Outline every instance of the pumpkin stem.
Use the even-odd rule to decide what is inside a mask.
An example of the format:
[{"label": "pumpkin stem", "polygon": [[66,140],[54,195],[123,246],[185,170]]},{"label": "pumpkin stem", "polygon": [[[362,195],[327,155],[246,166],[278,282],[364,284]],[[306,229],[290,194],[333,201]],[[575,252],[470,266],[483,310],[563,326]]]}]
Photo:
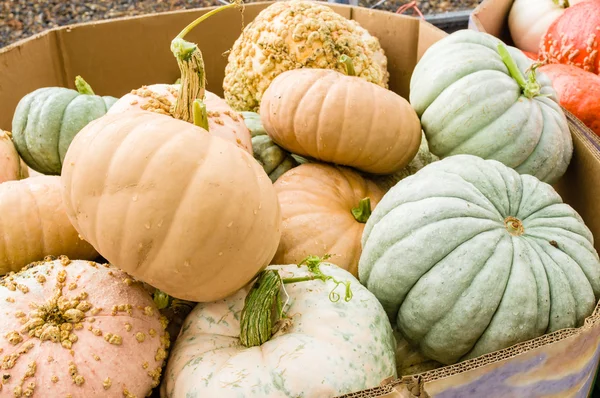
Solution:
[{"label": "pumpkin stem", "polygon": [[169,295],[162,291],[156,288],[153,294],[153,300],[157,306],[158,309],[160,310],[168,307],[172,298]]},{"label": "pumpkin stem", "polygon": [[282,278],[277,270],[265,270],[260,273],[256,281],[252,286],[245,300],[240,319],[240,343],[246,347],[259,346],[269,341],[280,325],[282,320],[285,316],[284,307],[282,303],[281,292],[285,284],[298,283],[312,280],[333,281],[336,285],[329,295],[329,299],[333,302],[339,301],[340,295],[334,291],[342,284],[346,286],[345,302],[351,301],[352,293],[349,281],[343,282],[323,273],[320,269],[320,263],[331,256],[327,254],[321,258],[317,256],[309,256],[299,263],[298,267],[305,265],[311,274],[303,277]]},{"label": "pumpkin stem", "polygon": [[91,87],[82,77],[78,75],[75,79],[75,85],[77,90],[80,94],[91,95],[95,95],[95,94]]},{"label": "pumpkin stem", "polygon": [[356,76],[356,74],[353,63],[351,58],[344,54],[340,58],[340,62],[345,65],[346,73],[349,76]]},{"label": "pumpkin stem", "polygon": [[524,95],[530,99],[539,95],[541,88],[540,84],[536,81],[535,74],[535,68],[532,68],[529,74],[529,78],[526,81],[525,77],[508,51],[509,50],[500,42],[497,47],[499,53],[510,74],[517,82],[521,88]]},{"label": "pumpkin stem", "polygon": [[371,214],[371,207],[370,198],[366,197],[359,201],[359,206],[352,209],[352,213],[354,217],[358,222],[362,223],[366,223],[369,218]]},{"label": "pumpkin stem", "polygon": [[204,14],[189,24],[172,40],[170,48],[172,52],[175,56],[181,73],[181,84],[178,97],[174,105],[172,113],[175,118],[193,123],[193,102],[197,99],[204,99],[206,82],[205,71],[205,67],[201,51],[195,43],[189,42],[183,39],[190,31],[203,21],[222,10],[236,6],[242,1],[237,0],[234,2],[214,9]]},{"label": "pumpkin stem", "polygon": [[510,216],[504,220],[506,230],[513,236],[520,236],[524,234],[524,227],[521,221],[517,218]]},{"label": "pumpkin stem", "polygon": [[567,8],[570,7],[570,4],[568,0],[553,0],[554,4],[563,8]]},{"label": "pumpkin stem", "polygon": [[193,121],[194,125],[201,127],[207,131],[209,131],[208,119],[206,106],[202,100],[196,99],[193,103]]}]

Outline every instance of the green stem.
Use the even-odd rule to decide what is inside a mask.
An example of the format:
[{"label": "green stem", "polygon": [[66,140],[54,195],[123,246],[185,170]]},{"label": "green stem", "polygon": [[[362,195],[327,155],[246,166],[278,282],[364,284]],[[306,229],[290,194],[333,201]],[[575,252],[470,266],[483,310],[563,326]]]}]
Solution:
[{"label": "green stem", "polygon": [[340,58],[340,62],[343,63],[346,69],[346,74],[349,76],[356,76],[356,73],[354,68],[353,63],[351,58],[344,54]]},{"label": "green stem", "polygon": [[535,78],[535,68],[532,68],[529,74],[529,79],[526,79],[507,49],[502,43],[499,43],[497,47],[499,53],[510,74],[517,82],[521,88],[524,95],[528,98],[534,98],[540,94],[541,87]]},{"label": "green stem", "polygon": [[568,0],[553,0],[554,4],[563,8],[567,8],[570,7],[570,4]]},{"label": "green stem", "polygon": [[206,83],[205,72],[205,67],[201,51],[195,43],[189,42],[183,39],[189,32],[202,22],[213,15],[225,9],[237,6],[239,2],[235,2],[230,4],[219,7],[204,14],[189,24],[172,40],[170,48],[176,58],[181,74],[181,84],[178,97],[174,105],[172,112],[174,117],[188,122],[193,123],[193,102],[197,99],[204,99]]},{"label": "green stem", "polygon": [[367,197],[359,201],[358,207],[352,209],[352,213],[354,217],[358,222],[362,223],[366,223],[369,218],[371,214],[371,206],[370,199],[371,198]]},{"label": "green stem", "polygon": [[206,106],[202,100],[196,99],[193,103],[193,123],[197,126],[201,127],[207,131],[209,131],[208,119]]},{"label": "green stem", "polygon": [[91,95],[95,95],[95,94],[91,87],[82,77],[78,75],[75,79],[75,85],[77,90],[80,94]]},{"label": "green stem", "polygon": [[153,295],[153,300],[157,306],[158,309],[160,310],[168,307],[170,302],[170,296],[167,294],[158,289],[156,289]]}]

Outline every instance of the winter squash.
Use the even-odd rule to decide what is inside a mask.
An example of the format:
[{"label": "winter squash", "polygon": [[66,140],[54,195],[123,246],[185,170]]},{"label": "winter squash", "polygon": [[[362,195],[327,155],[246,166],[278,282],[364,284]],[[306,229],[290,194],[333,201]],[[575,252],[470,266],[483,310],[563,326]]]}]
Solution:
[{"label": "winter squash", "polygon": [[600,0],[586,0],[569,8],[549,26],[540,43],[539,55],[541,59],[549,63],[558,63],[572,65],[596,74],[600,73],[600,57],[598,53],[600,49]]},{"label": "winter squash", "polygon": [[36,178],[28,178],[16,181],[8,181],[0,184],[0,227],[3,237],[0,241],[0,276],[12,271],[17,271],[31,262],[42,260],[45,256],[52,255],[57,256],[63,254],[76,259],[87,260],[93,260],[99,255],[90,244],[80,238],[67,217],[61,195],[60,176],[41,176]]},{"label": "winter squash", "polygon": [[[373,174],[391,174],[405,167],[417,153],[420,144],[421,130],[418,116],[406,100],[392,91],[354,76],[353,67],[349,64],[348,75],[329,69],[297,69],[284,72],[277,76],[266,90],[261,100],[260,115],[264,128],[275,143],[292,153],[335,164],[349,166]],[[349,58],[344,58],[345,62],[349,63]]]},{"label": "winter squash", "polygon": [[[179,337],[173,347],[161,386],[161,397],[168,398],[190,396],[247,397],[301,396],[306,398],[331,397],[378,386],[384,379],[396,376],[394,355],[395,343],[390,324],[378,300],[350,274],[333,264],[323,263],[318,271],[329,280],[314,280],[292,283],[294,279],[307,279],[312,273],[306,265],[272,265],[267,268],[275,281],[283,277],[285,290],[281,295],[284,302],[289,295],[289,305],[282,307],[288,316],[278,326],[278,331],[266,342],[248,349],[241,341],[245,302],[250,301],[247,287],[220,301],[197,305],[186,319]],[[341,299],[342,293],[332,291],[345,280],[352,297],[347,301]],[[278,296],[279,291],[277,287],[270,292]],[[337,293],[337,300],[331,297]]]},{"label": "winter squash", "polygon": [[376,184],[351,169],[324,164],[309,163],[301,165],[285,173],[274,184],[281,208],[282,218],[282,234],[276,254],[271,263],[276,264],[298,263],[309,255],[323,256],[329,254],[333,263],[356,276],[361,249],[361,237],[365,222],[383,195],[382,189]]},{"label": "winter squash", "polygon": [[231,142],[208,134],[206,130],[187,122],[154,112],[131,111],[107,115],[91,123],[78,134],[67,153],[62,177],[64,202],[68,215],[76,230],[97,249],[102,256],[133,276],[176,298],[193,301],[213,301],[227,296],[247,283],[271,261],[279,242],[281,218],[277,196],[270,180],[252,156]]},{"label": "winter squash", "polygon": [[11,134],[0,129],[0,183],[8,181],[21,179],[23,175],[22,162],[14,146],[11,138]]},{"label": "winter squash", "polygon": [[105,114],[117,99],[110,96],[97,96],[90,86],[78,75],[75,82],[77,90],[60,87],[49,87],[37,89],[23,97],[19,102],[15,110],[12,125],[13,141],[18,152],[28,166],[41,174],[50,175],[60,175],[65,154],[74,136],[86,125],[91,121]]},{"label": "winter squash", "polygon": [[532,53],[537,53],[539,49],[541,39],[548,29],[552,22],[562,15],[565,9],[582,1],[583,0],[515,0],[512,4],[508,18],[508,25],[511,36],[515,44],[520,49]]},{"label": "winter squash", "polygon": [[527,73],[533,62],[518,49],[506,46],[498,39],[488,34],[471,30],[460,30],[437,42],[428,49],[415,67],[410,83],[410,102],[419,115],[431,152],[441,158],[459,154],[468,154],[499,161],[523,174],[529,174],[551,184],[555,183],[565,172],[571,160],[573,149],[572,139],[566,118],[561,108],[549,78],[533,68]]},{"label": "winter squash", "polygon": [[583,70],[572,65],[554,64],[548,64],[539,69],[553,81],[553,86],[557,92],[561,105],[572,113],[599,136],[600,134],[600,76]]},{"label": "winter squash", "polygon": [[36,396],[84,398],[98,398],[107,396],[144,397],[158,384],[168,348],[169,337],[164,331],[165,324],[151,298],[138,283],[114,266],[79,260],[71,260],[65,256],[31,264],[19,272],[7,275],[0,280],[0,303],[3,320],[0,324],[3,378],[0,389],[3,396],[26,397]]},{"label": "winter squash", "polygon": [[377,297],[404,337],[427,357],[443,364],[451,364],[461,360],[475,357],[561,329],[579,327],[593,311],[600,296],[600,260],[594,247],[592,234],[576,211],[564,202],[551,186],[530,175],[520,175],[499,162],[468,155],[456,155],[430,164],[415,174],[401,181],[384,196],[366,223],[362,239],[363,249],[359,264],[359,280]]}]

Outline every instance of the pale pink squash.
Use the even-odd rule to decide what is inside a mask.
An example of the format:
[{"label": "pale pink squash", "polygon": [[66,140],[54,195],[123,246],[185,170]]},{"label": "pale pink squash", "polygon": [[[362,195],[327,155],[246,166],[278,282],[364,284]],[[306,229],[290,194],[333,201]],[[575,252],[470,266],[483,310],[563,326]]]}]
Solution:
[{"label": "pale pink squash", "polygon": [[4,131],[0,129],[0,184],[6,181],[17,180],[22,177],[22,162],[13,144],[10,133]]},{"label": "pale pink squash", "polygon": [[12,271],[17,271],[31,262],[41,260],[46,256],[63,254],[75,259],[86,260],[95,259],[98,255],[95,249],[88,243],[80,238],[68,218],[62,201],[60,180],[60,176],[41,176],[34,178],[27,178],[17,181],[10,181],[0,184],[0,232],[3,236],[0,240],[0,276]]},{"label": "pale pink squash", "polygon": [[144,397],[159,383],[162,367],[167,354],[169,338],[164,329],[166,324],[152,300],[140,283],[113,266],[78,260],[71,261],[64,255],[55,260],[49,258],[42,262],[32,263],[20,272],[7,275],[0,280],[0,344],[2,375],[0,396],[13,397],[58,397],[84,398],[107,397]]}]

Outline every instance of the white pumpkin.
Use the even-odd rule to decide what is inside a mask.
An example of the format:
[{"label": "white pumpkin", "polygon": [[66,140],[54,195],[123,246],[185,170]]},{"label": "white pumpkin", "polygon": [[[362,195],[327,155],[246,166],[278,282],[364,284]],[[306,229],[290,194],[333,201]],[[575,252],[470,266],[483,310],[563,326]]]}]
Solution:
[{"label": "white pumpkin", "polygon": [[[328,297],[337,284],[333,281],[314,280],[284,285],[286,294],[281,294],[284,302],[289,295],[288,307],[283,308],[292,321],[263,345],[247,348],[240,343],[240,317],[249,288],[244,288],[226,299],[211,303],[200,303],[191,311],[182,328],[182,332],[173,347],[161,387],[161,398],[181,398],[190,396],[227,398],[232,397],[301,397],[305,398],[330,397],[378,386],[386,378],[396,376],[395,361],[396,342],[387,316],[378,300],[348,272],[332,264],[321,263],[320,271],[340,281],[348,281],[353,295],[349,301],[344,300],[344,285],[336,286],[341,299],[335,302]],[[282,278],[304,277],[310,274],[306,266],[288,265],[271,265],[267,269],[278,270]]]}]

